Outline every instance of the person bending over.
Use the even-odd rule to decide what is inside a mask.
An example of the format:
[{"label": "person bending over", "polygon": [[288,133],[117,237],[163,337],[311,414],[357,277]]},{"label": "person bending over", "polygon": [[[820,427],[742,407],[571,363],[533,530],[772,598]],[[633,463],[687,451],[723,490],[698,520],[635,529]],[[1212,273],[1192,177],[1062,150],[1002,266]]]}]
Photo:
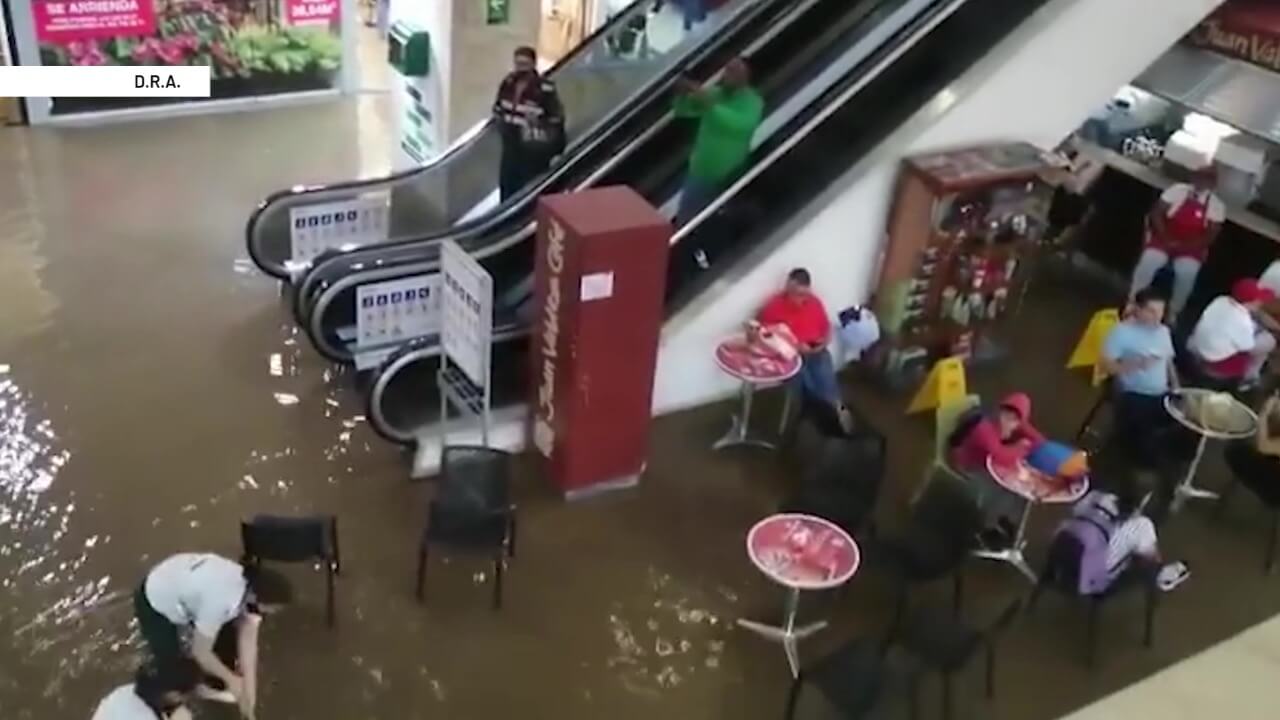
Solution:
[{"label": "person bending over", "polygon": [[1113,492],[1093,490],[1075,506],[1072,513],[1076,517],[1097,517],[1101,520],[1100,525],[1109,529],[1109,536],[1107,541],[1106,578],[1105,586],[1108,587],[1130,569],[1138,569],[1137,563],[1148,569],[1158,567],[1162,562],[1155,525],[1152,520],[1143,513],[1144,495],[1133,481],[1123,484]]},{"label": "person bending over", "polygon": [[99,703],[91,720],[191,720],[192,715],[186,704],[190,699],[199,681],[199,671],[193,663],[186,661],[162,665],[148,664],[138,669],[133,682],[116,688]]},{"label": "person bending over", "polygon": [[1141,289],[1149,287],[1160,269],[1171,264],[1175,279],[1169,311],[1172,322],[1182,310],[1193,289],[1199,271],[1213,242],[1217,238],[1226,216],[1225,206],[1212,189],[1216,180],[1216,172],[1212,165],[1195,171],[1191,183],[1176,183],[1165,190],[1147,216],[1143,251],[1133,271],[1130,293],[1131,299]]},{"label": "person bending over", "polygon": [[230,694],[246,718],[254,717],[257,685],[257,635],[262,615],[273,611],[291,600],[289,588],[282,577],[208,553],[182,553],[167,558],[152,569],[135,594],[135,612],[142,635],[157,664],[167,666],[191,659],[208,678],[202,691],[215,698],[219,692]]},{"label": "person bending over", "polygon": [[1276,347],[1276,339],[1266,328],[1266,320],[1262,318],[1262,306],[1274,300],[1274,296],[1253,278],[1241,278],[1234,283],[1230,295],[1222,295],[1214,299],[1203,312],[1188,340],[1187,346],[1201,371],[1209,381],[1224,390],[1230,390],[1257,382],[1264,364]]},{"label": "person bending over", "polygon": [[1044,435],[1031,424],[1031,399],[1024,393],[1012,393],[1001,401],[993,417],[979,412],[961,418],[949,439],[949,464],[968,478],[978,496],[989,524],[1006,536],[1001,539],[1011,539],[1015,526],[1015,518],[1021,510],[1024,501],[998,484],[987,469],[988,458],[998,466],[1009,467],[1021,462],[1035,447],[1045,441]]}]

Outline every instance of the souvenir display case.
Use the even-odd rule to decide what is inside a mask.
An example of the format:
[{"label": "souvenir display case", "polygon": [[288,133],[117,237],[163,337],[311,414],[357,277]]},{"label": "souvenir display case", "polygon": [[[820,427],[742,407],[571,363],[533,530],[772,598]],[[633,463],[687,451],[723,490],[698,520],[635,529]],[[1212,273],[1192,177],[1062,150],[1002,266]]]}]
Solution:
[{"label": "souvenir display case", "polygon": [[1025,280],[1022,268],[1026,256],[1042,236],[1051,190],[1039,177],[1049,168],[1041,151],[1027,144],[1010,144],[914,157],[905,160],[892,207],[876,299],[887,347],[885,371],[892,377],[900,377],[914,367],[925,368],[936,358],[957,355],[970,359],[994,358],[1001,354],[992,333],[1021,297]]}]

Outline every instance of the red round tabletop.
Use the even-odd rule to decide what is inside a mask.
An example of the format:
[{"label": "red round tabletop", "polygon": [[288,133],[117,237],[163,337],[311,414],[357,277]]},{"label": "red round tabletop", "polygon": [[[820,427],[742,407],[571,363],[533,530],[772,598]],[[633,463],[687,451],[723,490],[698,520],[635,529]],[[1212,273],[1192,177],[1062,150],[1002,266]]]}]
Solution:
[{"label": "red round tabletop", "polygon": [[989,456],[987,460],[987,469],[997,483],[1007,490],[1029,501],[1053,504],[1067,504],[1076,502],[1087,493],[1089,486],[1088,477],[1083,477],[1066,482],[1035,469],[1020,460],[1014,466],[1000,466]]},{"label": "red round tabletop", "polygon": [[801,367],[802,359],[798,354],[790,358],[785,358],[762,347],[749,342],[745,335],[739,335],[720,342],[715,349],[715,360],[721,370],[739,380],[757,385],[779,383],[789,379],[798,373]]},{"label": "red round tabletop", "polygon": [[756,523],[748,533],[746,542],[748,555],[757,568],[772,580],[786,587],[801,590],[818,590],[836,587],[843,584],[853,577],[860,565],[860,551],[854,539],[840,527],[822,518],[804,514],[788,513],[769,516]]}]

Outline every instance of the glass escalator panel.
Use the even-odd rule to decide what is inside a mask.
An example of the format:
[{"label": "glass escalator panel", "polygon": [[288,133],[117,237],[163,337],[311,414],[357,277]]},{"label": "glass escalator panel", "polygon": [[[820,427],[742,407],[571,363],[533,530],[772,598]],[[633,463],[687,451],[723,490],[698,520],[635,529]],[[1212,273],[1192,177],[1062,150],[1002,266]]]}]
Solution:
[{"label": "glass escalator panel", "polygon": [[[251,215],[245,232],[249,255],[264,272],[283,279],[307,264],[292,260],[291,210],[317,204],[364,198],[389,202],[386,243],[403,242],[436,233],[460,223],[475,223],[496,206],[500,145],[495,126],[486,118],[457,140],[439,156],[421,167],[383,177],[317,186],[299,186],[270,195]],[[658,13],[652,0],[637,0],[610,20],[546,73],[556,82],[565,110],[569,144],[563,157],[570,157],[579,143],[609,119],[612,112],[648,84],[658,81],[740,8],[760,0],[730,0],[705,21],[686,30],[676,9],[667,3]],[[348,250],[355,246],[347,245],[337,249]]]}]

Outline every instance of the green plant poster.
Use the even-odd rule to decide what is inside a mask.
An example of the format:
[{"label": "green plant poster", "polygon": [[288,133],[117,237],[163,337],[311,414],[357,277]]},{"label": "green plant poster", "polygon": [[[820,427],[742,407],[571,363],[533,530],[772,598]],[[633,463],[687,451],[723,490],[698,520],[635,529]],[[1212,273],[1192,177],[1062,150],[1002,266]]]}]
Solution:
[{"label": "green plant poster", "polygon": [[483,0],[486,4],[486,25],[505,25],[509,23],[510,19],[510,0]]},{"label": "green plant poster", "polygon": [[[333,88],[342,60],[339,0],[130,0],[141,8],[126,21],[97,22],[91,32],[63,30],[51,23],[38,29],[41,64],[48,66],[77,65],[201,65],[210,66],[212,98],[233,98]],[[167,101],[151,99],[54,98],[53,114],[126,108]],[[62,0],[32,0],[36,3],[54,3]]]}]

